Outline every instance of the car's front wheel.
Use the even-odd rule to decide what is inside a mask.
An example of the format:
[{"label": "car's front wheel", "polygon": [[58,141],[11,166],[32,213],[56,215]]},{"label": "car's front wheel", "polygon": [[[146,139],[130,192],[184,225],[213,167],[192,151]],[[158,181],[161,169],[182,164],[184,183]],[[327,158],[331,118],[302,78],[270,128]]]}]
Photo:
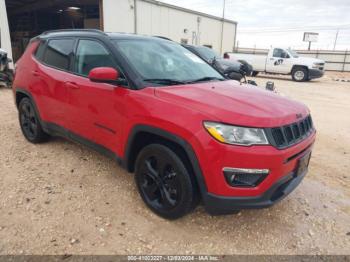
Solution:
[{"label": "car's front wheel", "polygon": [[308,76],[308,70],[306,68],[302,67],[295,67],[292,71],[292,79],[295,81],[300,82],[307,81],[309,77]]},{"label": "car's front wheel", "polygon": [[48,137],[48,136],[43,130],[40,123],[39,118],[34,108],[33,104],[29,98],[23,98],[20,102],[18,107],[19,115],[19,120],[21,129],[23,134],[28,141],[32,143],[37,143],[44,142]]},{"label": "car's front wheel", "polygon": [[169,219],[176,219],[185,215],[192,210],[197,202],[196,192],[194,182],[191,178],[189,173],[179,156],[166,146],[159,144],[151,144],[142,149],[136,161],[135,179],[140,195],[148,207],[154,212],[160,216]]}]

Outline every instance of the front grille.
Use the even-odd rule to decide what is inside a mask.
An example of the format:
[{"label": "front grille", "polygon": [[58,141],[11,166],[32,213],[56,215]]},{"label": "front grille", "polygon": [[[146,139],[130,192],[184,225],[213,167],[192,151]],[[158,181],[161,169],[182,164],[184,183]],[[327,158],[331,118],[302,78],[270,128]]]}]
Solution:
[{"label": "front grille", "polygon": [[288,147],[293,145],[303,140],[309,136],[313,132],[314,128],[311,116],[309,115],[301,121],[288,125],[281,127],[267,128],[266,131],[267,136],[271,144],[279,149]]}]

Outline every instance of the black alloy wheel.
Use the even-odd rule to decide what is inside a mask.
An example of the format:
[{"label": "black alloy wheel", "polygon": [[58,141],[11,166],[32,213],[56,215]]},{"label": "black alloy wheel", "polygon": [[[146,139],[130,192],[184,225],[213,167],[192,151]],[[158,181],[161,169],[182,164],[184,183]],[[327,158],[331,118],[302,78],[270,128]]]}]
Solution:
[{"label": "black alloy wheel", "polygon": [[136,172],[135,177],[137,186],[140,194],[147,206],[157,214],[168,219],[176,219],[186,214],[195,206],[196,200],[194,184],[187,170],[179,157],[171,150],[165,146],[158,144],[151,144],[153,145],[146,146],[140,153],[136,162]]},{"label": "black alloy wheel", "polygon": [[35,110],[33,105],[29,98],[23,98],[20,102],[18,110],[19,110],[19,120],[22,132],[26,139],[30,142],[34,143],[38,143],[42,142],[47,139],[47,134],[43,131]]}]

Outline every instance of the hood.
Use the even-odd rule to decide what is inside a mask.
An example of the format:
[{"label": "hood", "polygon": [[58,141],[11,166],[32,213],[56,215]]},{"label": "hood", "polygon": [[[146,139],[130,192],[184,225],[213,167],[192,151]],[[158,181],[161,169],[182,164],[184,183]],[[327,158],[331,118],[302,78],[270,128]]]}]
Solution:
[{"label": "hood", "polygon": [[320,59],[308,57],[302,57],[298,56],[300,57],[294,59],[299,60],[300,60],[300,61],[305,63],[306,64],[312,65],[314,63],[325,63],[325,61]]},{"label": "hood", "polygon": [[239,71],[241,64],[240,62],[232,60],[219,58],[215,60],[217,61],[215,62],[219,63],[222,67],[226,69],[226,68],[231,67],[237,69],[237,71]]},{"label": "hood", "polygon": [[221,81],[219,82],[212,82],[178,86],[160,87],[155,88],[155,95],[161,99],[175,104],[184,106],[191,110],[195,110],[207,115],[209,120],[222,122],[235,125],[255,127],[276,127],[292,123],[299,120],[296,115],[302,114],[304,118],[309,112],[308,108],[303,104],[281,96],[269,91],[262,90],[256,87],[241,85],[236,81]]}]

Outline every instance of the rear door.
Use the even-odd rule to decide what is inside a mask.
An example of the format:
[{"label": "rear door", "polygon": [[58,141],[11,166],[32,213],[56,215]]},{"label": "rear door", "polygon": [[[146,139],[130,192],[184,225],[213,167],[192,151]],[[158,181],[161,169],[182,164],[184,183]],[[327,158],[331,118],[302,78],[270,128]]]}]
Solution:
[{"label": "rear door", "polygon": [[288,74],[290,71],[292,66],[291,65],[292,59],[291,59],[289,54],[283,49],[279,48],[274,48],[272,55],[267,58],[266,65],[266,71],[268,72],[275,73]]},{"label": "rear door", "polygon": [[103,43],[96,39],[79,39],[75,52],[74,69],[74,73],[66,84],[68,88],[69,98],[67,116],[68,114],[70,128],[74,133],[95,143],[103,146],[117,153],[120,131],[121,127],[120,122],[121,115],[125,114],[125,97],[129,89],[109,84],[92,82],[88,79],[88,75],[91,70],[98,67],[112,67],[119,70],[111,52]]},{"label": "rear door", "polygon": [[32,92],[37,95],[37,102],[40,109],[44,121],[64,127],[67,127],[66,109],[68,98],[67,93],[67,89],[64,83],[70,76],[70,68],[72,60],[75,43],[75,38],[61,38],[59,39],[50,39],[40,45],[37,51],[36,56],[38,63],[32,68],[31,75],[32,78],[30,87]]}]

